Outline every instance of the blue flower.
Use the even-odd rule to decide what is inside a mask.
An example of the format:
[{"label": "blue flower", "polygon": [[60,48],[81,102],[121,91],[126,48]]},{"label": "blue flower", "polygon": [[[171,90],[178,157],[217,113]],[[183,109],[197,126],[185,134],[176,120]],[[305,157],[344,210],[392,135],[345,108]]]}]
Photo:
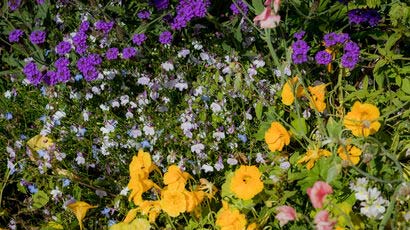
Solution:
[{"label": "blue flower", "polygon": [[33,185],[29,185],[28,188],[30,192],[30,193],[34,194],[38,192],[38,190],[35,186],[34,183]]},{"label": "blue flower", "polygon": [[64,179],[63,180],[63,185],[61,186],[65,187],[69,186],[71,182],[72,181],[66,178]]},{"label": "blue flower", "polygon": [[248,142],[247,141],[247,137],[246,134],[238,134],[238,138],[244,143]]}]

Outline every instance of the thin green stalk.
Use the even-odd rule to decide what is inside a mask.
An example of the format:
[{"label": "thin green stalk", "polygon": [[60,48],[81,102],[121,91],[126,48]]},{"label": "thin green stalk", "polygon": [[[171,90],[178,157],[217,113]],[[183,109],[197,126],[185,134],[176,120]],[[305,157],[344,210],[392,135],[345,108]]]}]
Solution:
[{"label": "thin green stalk", "polygon": [[7,184],[8,178],[9,180],[10,172],[9,168],[6,168],[6,171],[2,185],[0,189],[0,209],[1,211],[2,203],[2,198],[3,192]]},{"label": "thin green stalk", "polygon": [[395,202],[396,198],[401,187],[401,185],[398,185],[395,190],[393,195],[391,197],[388,208],[387,207],[386,213],[385,213],[380,225],[379,226],[379,230],[384,230],[387,223],[389,219],[390,221],[391,214],[392,214],[394,210]]}]

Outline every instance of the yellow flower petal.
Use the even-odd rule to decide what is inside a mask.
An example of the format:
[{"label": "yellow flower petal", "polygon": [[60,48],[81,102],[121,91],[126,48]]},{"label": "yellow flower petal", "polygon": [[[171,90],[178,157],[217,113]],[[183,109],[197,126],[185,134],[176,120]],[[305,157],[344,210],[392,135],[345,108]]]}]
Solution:
[{"label": "yellow flower petal", "polygon": [[230,208],[227,202],[223,200],[223,207],[218,211],[217,216],[216,222],[215,224],[222,230],[244,230],[247,222],[245,215],[240,213],[239,210],[238,210],[234,208]]},{"label": "yellow flower petal", "polygon": [[171,190],[167,189],[162,191],[160,203],[162,210],[172,217],[176,217],[181,213],[185,212],[186,211],[187,203],[185,195],[180,191],[176,190]]},{"label": "yellow flower petal", "polygon": [[298,98],[303,96],[304,94],[304,90],[302,86],[297,84],[298,82],[298,78],[297,76],[293,78],[285,83],[283,87],[281,95],[282,101],[282,103],[286,105],[290,105],[294,103],[295,97],[294,90],[296,86],[297,86],[296,91],[296,97]]},{"label": "yellow flower petal", "polygon": [[86,215],[87,211],[92,208],[96,208],[98,206],[93,206],[85,202],[81,201],[77,201],[67,206],[75,215],[79,223],[80,227],[81,230],[83,229],[83,223],[82,221]]},{"label": "yellow flower petal", "polygon": [[131,209],[130,212],[129,210],[124,220],[122,221],[125,223],[129,223],[135,219],[137,214],[138,209],[137,208],[133,208],[135,209]]},{"label": "yellow flower petal", "polygon": [[378,121],[379,117],[380,117],[380,113],[377,107],[371,104],[355,102],[350,112],[345,115],[343,122],[347,129],[351,130],[354,136],[362,137],[366,137],[375,133],[378,131],[381,125]]},{"label": "yellow flower petal", "polygon": [[52,140],[52,139],[49,138],[45,136],[40,135],[36,135],[29,140],[27,141],[27,145],[33,150],[35,151],[47,149],[53,145],[54,144]]},{"label": "yellow flower petal", "polygon": [[282,151],[282,150],[285,145],[289,145],[290,141],[290,135],[288,131],[278,122],[272,122],[271,127],[266,131],[265,136],[265,141],[268,145],[270,151],[274,152],[275,151]]},{"label": "yellow flower petal", "polygon": [[264,187],[264,185],[260,178],[262,174],[260,173],[259,169],[255,166],[244,166],[242,165],[239,169],[235,171],[234,175],[232,178],[230,186],[231,191],[239,198],[246,200],[252,199],[256,195],[262,191]]},{"label": "yellow flower petal", "polygon": [[312,87],[308,87],[308,90],[311,95],[310,106],[312,109],[316,109],[318,112],[322,112],[324,111],[326,107],[325,98],[326,88],[327,84],[322,84]]},{"label": "yellow flower petal", "polygon": [[327,151],[329,150],[319,149],[308,149],[305,156],[300,159],[299,160],[297,163],[306,163],[307,161],[306,167],[309,171],[314,166],[315,162],[321,158],[323,156],[327,157],[330,156],[331,156],[331,152]]}]

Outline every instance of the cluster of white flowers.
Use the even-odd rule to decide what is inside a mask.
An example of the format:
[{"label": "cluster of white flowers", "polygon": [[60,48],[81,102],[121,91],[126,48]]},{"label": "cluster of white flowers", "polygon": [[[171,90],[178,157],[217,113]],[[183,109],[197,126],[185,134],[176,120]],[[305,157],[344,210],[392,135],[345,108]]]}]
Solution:
[{"label": "cluster of white flowers", "polygon": [[362,201],[360,204],[361,208],[360,209],[360,213],[370,218],[378,219],[382,219],[383,215],[386,210],[386,207],[389,203],[389,201],[384,199],[381,195],[381,192],[375,187],[369,187],[367,178],[360,178],[354,183],[350,183],[350,188],[355,191],[355,195],[356,199]]}]

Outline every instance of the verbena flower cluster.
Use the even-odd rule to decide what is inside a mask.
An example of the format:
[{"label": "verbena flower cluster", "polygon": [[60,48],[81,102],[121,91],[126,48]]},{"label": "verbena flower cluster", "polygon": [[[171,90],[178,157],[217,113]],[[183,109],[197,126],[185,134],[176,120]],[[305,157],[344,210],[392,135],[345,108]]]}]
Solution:
[{"label": "verbena flower cluster", "polygon": [[179,0],[179,4],[176,8],[176,15],[170,25],[173,30],[179,30],[187,26],[187,23],[193,19],[194,18],[201,18],[206,16],[208,6],[210,5],[210,1],[208,0]]},{"label": "verbena flower cluster", "polygon": [[353,9],[355,10],[350,10],[348,13],[349,23],[358,25],[356,24],[368,25],[372,27],[374,27],[378,25],[381,19],[381,17],[377,10],[371,9]]}]

